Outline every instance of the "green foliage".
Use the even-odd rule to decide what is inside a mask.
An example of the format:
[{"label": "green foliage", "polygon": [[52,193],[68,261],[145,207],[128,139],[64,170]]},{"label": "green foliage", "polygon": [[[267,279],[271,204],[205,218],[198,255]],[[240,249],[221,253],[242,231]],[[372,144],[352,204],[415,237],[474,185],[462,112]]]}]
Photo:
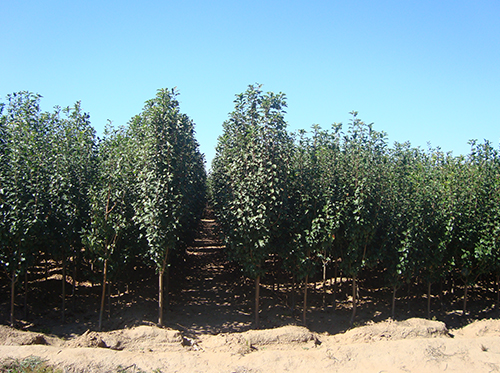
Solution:
[{"label": "green foliage", "polygon": [[453,188],[450,201],[453,211],[453,230],[452,241],[454,265],[467,284],[474,283],[478,276],[498,267],[499,239],[498,233],[500,232],[498,216],[499,197],[500,159],[497,151],[491,147],[491,143],[478,144],[472,140],[471,145],[471,152],[468,158],[460,157],[455,160],[454,166],[450,171],[450,177]]},{"label": "green foliage", "polygon": [[265,273],[264,263],[269,254],[276,252],[283,244],[282,239],[286,240],[287,230],[285,223],[288,216],[288,186],[290,156],[292,145],[291,138],[287,132],[284,117],[286,103],[284,94],[263,93],[259,84],[248,88],[246,92],[238,95],[235,101],[235,109],[223,126],[225,132],[219,139],[216,156],[212,166],[213,204],[217,216],[220,222],[229,254],[233,259],[240,263],[246,273],[255,278]]},{"label": "green foliage", "polygon": [[292,161],[290,167],[290,214],[288,218],[288,225],[292,241],[288,244],[289,251],[285,253],[285,265],[288,270],[298,275],[299,279],[314,275],[318,263],[327,264],[331,259],[331,249],[334,220],[329,213],[327,202],[328,198],[327,187],[323,181],[324,165],[321,156],[328,144],[328,134],[320,129],[316,125],[310,138],[305,131],[299,131],[294,149]]},{"label": "green foliage", "polygon": [[62,110],[64,118],[60,117],[61,110],[57,108],[55,113],[49,116],[49,126],[47,136],[47,148],[45,153],[47,162],[47,174],[49,181],[47,195],[50,205],[47,221],[47,226],[51,228],[49,233],[50,243],[54,250],[52,254],[56,257],[68,256],[74,253],[79,253],[82,247],[81,234],[89,225],[90,203],[88,193],[89,188],[94,185],[97,153],[95,131],[90,124],[89,115],[81,110],[80,102],[78,102],[72,107],[68,107]]},{"label": "green foliage", "polygon": [[133,203],[135,211],[135,220],[148,243],[148,259],[154,263],[159,271],[164,270],[167,263],[169,251],[184,247],[204,207],[205,183],[204,160],[198,149],[198,145],[194,137],[194,123],[184,114],[180,113],[176,90],[160,89],[154,99],[147,101],[142,113],[131,120],[128,135],[131,139],[134,155],[133,168],[137,178],[136,189],[136,198]]},{"label": "green foliage", "polygon": [[111,265],[119,263],[123,266],[130,257],[126,251],[117,252],[116,249],[124,232],[132,226],[133,210],[130,205],[133,200],[133,186],[134,181],[132,171],[132,150],[124,129],[114,129],[109,124],[106,128],[104,138],[100,141],[98,149],[98,157],[95,167],[96,173],[93,184],[88,187],[88,192],[90,203],[90,225],[82,231],[85,245],[89,250],[92,257],[102,263],[113,258],[110,262]]},{"label": "green foliage", "polygon": [[410,195],[413,206],[410,218],[404,234],[403,246],[413,251],[411,264],[420,276],[428,282],[435,282],[447,273],[450,257],[448,249],[452,230],[452,217],[448,202],[449,190],[446,178],[450,158],[437,149],[426,154],[421,154],[415,165],[415,170],[408,176],[414,188],[414,192]]},{"label": "green foliage", "polygon": [[199,152],[197,143],[194,136],[194,124],[188,116],[180,113],[176,90],[160,89],[154,99],[147,101],[142,113],[131,120],[127,134],[130,138],[134,156],[132,169],[135,175],[134,191],[135,197],[131,204],[134,209],[134,220],[146,242],[146,251],[143,256],[154,265],[159,275],[159,324],[163,324],[163,275],[168,270],[170,254],[186,247],[193,235],[193,232],[205,206],[205,191],[206,177],[204,169],[204,158]]},{"label": "green foliage", "polygon": [[413,200],[416,188],[410,177],[415,171],[421,153],[419,149],[411,148],[409,143],[400,144],[396,143],[390,151],[389,156],[387,180],[387,187],[381,191],[384,195],[383,203],[384,209],[384,216],[381,247],[382,261],[386,267],[385,275],[391,287],[399,287],[403,282],[408,281],[416,275],[414,263],[414,250],[407,238],[407,234],[411,220],[416,214],[414,210],[415,205]]},{"label": "green foliage", "polygon": [[357,117],[357,112],[352,112],[353,117],[347,133],[343,134],[341,125],[334,126],[336,136],[340,137],[336,141],[339,148],[332,147],[333,152],[338,152],[330,157],[335,159],[335,167],[330,169],[329,177],[334,188],[331,193],[330,202],[336,223],[336,228],[332,233],[335,238],[333,242],[334,249],[338,256],[342,258],[341,266],[346,273],[355,277],[363,267],[378,260],[378,250],[377,234],[382,221],[382,191],[385,187],[382,183],[386,175],[386,142],[385,133],[378,132]]},{"label": "green foliage", "polygon": [[[79,103],[64,109],[56,107],[54,113],[42,113],[39,105],[41,96],[26,91],[7,96],[7,103],[0,106],[0,265],[9,274],[13,290],[19,273],[37,262],[39,253],[44,253],[44,258],[63,259],[63,266],[68,257],[73,257],[75,263],[84,261],[98,262],[103,272],[103,285],[106,285],[108,268],[111,276],[132,257],[141,256],[153,262],[158,269],[165,270],[169,251],[185,247],[188,243],[205,206],[205,190],[206,178],[203,156],[194,137],[194,123],[185,115],[180,113],[175,91],[159,90],[156,98],[147,102],[143,112],[132,120],[127,128],[114,129],[108,125],[103,140],[98,143],[88,115],[83,112]],[[11,313],[15,310],[12,296]]]},{"label": "green foliage", "polygon": [[44,222],[49,211],[47,192],[49,185],[48,169],[45,159],[47,152],[46,134],[48,129],[48,124],[46,118],[40,111],[39,104],[40,96],[27,92],[21,92],[7,96],[8,102],[1,120],[2,134],[2,183],[0,187],[0,263],[13,279],[20,270],[33,262],[36,253],[35,249],[40,237],[44,237]]}]

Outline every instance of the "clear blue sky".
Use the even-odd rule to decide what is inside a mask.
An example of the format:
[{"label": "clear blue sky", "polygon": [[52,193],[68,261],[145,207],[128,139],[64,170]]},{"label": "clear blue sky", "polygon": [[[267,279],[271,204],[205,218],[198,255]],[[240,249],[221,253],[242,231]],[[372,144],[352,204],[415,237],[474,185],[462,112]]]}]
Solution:
[{"label": "clear blue sky", "polygon": [[348,123],[350,110],[357,110],[361,119],[388,133],[390,142],[411,140],[412,145],[426,147],[428,142],[454,154],[465,154],[469,152],[468,139],[487,139],[498,147],[500,136],[500,1],[488,1],[405,1],[259,1],[61,1],[3,1],[0,5],[0,30],[2,37],[0,64],[0,93],[2,102],[9,93],[24,90],[41,93],[43,110],[52,110],[53,105],[68,106],[81,99],[83,109],[90,113],[93,126],[101,133],[108,118],[116,125],[123,125],[142,110],[144,101],[154,97],[157,89],[177,87],[180,92],[181,110],[195,121],[198,140],[210,166],[218,136],[222,133],[222,125],[233,108],[234,95],[244,91],[250,83],[262,83],[265,91],[284,92],[288,98],[287,120],[290,130],[307,129],[316,122],[326,129],[334,122]]}]

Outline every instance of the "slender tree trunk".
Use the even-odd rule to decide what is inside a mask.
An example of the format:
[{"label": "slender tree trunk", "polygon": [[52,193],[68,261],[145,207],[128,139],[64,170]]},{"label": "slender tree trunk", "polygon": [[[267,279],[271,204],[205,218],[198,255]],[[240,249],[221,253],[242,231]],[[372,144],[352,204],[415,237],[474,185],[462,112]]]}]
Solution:
[{"label": "slender tree trunk", "polygon": [[440,308],[442,311],[444,304],[444,288],[443,284],[444,280],[445,279],[441,278],[440,281],[439,297],[440,303]]},{"label": "slender tree trunk", "polygon": [[259,326],[259,307],[260,287],[260,276],[257,276],[255,280],[255,326],[258,330]]},{"label": "slender tree trunk", "polygon": [[71,305],[70,303],[71,309],[74,313],[76,306],[76,302],[75,298],[76,294],[77,278],[77,266],[78,260],[77,255],[73,256],[73,263],[72,284]]},{"label": "slender tree trunk", "polygon": [[291,297],[291,309],[294,310],[295,310],[296,302],[296,297],[295,299],[296,291],[296,279],[295,275],[296,274],[292,275],[292,280]]},{"label": "slender tree trunk", "polygon": [[15,317],[14,319],[14,314],[15,294],[15,284],[17,280],[15,269],[12,273],[11,278],[11,296],[10,315],[10,326],[13,327],[14,327]]},{"label": "slender tree trunk", "polygon": [[307,305],[307,299],[308,281],[309,278],[307,274],[305,279],[304,286],[304,292],[303,311],[303,315],[302,319],[304,327],[306,324]]},{"label": "slender tree trunk", "polygon": [[353,325],[356,314],[357,302],[357,289],[356,276],[353,276],[352,281],[352,289],[353,305],[352,314],[350,322],[351,327]]},{"label": "slender tree trunk", "polygon": [[107,287],[108,288],[107,292],[108,306],[108,319],[112,318],[111,317],[111,293],[112,283],[110,280]]},{"label": "slender tree trunk", "polygon": [[106,293],[107,275],[107,268],[108,260],[106,259],[104,260],[103,277],[102,287],[101,300],[100,306],[99,321],[98,330],[101,331],[102,329],[102,322],[104,310],[105,298]]},{"label": "slender tree trunk", "polygon": [[24,317],[26,320],[28,313],[27,301],[28,297],[28,271],[26,268],[24,279]]},{"label": "slender tree trunk", "polygon": [[65,321],[65,310],[66,306],[65,302],[66,296],[66,290],[65,292],[66,286],[66,257],[64,252],[63,251],[62,268],[62,310],[61,308],[62,313],[61,315],[63,324]]},{"label": "slender tree trunk", "polygon": [[338,289],[338,280],[337,282],[338,274],[338,263],[336,259],[335,261],[334,272],[334,276],[333,295],[333,310],[337,309],[336,308],[336,301]]},{"label": "slender tree trunk", "polygon": [[163,326],[163,305],[164,307],[163,300],[163,281],[164,269],[162,268],[159,273],[159,301],[158,318],[158,322],[159,326]]},{"label": "slender tree trunk", "polygon": [[391,311],[392,319],[395,319],[395,311],[396,295],[397,287],[395,286],[393,286],[392,304],[392,309]]},{"label": "slender tree trunk", "polygon": [[159,311],[158,324],[161,326],[165,325],[164,324],[164,298],[165,294],[164,283],[164,276],[168,261],[169,249],[167,249],[162,265],[159,275]]},{"label": "slender tree trunk", "polygon": [[326,276],[327,268],[326,263],[323,263],[323,279],[322,290],[323,298],[322,304],[323,312],[326,308]]},{"label": "slender tree trunk", "polygon": [[466,314],[467,308],[467,304],[468,288],[468,284],[466,280],[465,285],[464,293],[463,306],[463,311],[462,315],[465,316]]},{"label": "slender tree trunk", "polygon": [[[74,258],[75,260],[73,268],[72,283],[72,297],[74,297],[76,292],[77,276],[77,264],[78,260],[75,256]],[[73,304],[75,303],[74,301]]]},{"label": "slender tree trunk", "polygon": [[165,278],[164,295],[165,313],[169,314],[168,313],[168,312],[170,304],[170,267],[166,265],[165,272]]},{"label": "slender tree trunk", "polygon": [[497,274],[496,277],[496,296],[497,294],[496,303],[496,308],[499,308],[500,304],[500,274]]},{"label": "slender tree trunk", "polygon": [[427,318],[430,319],[431,311],[431,285],[432,285],[430,281],[428,282],[427,297]]}]

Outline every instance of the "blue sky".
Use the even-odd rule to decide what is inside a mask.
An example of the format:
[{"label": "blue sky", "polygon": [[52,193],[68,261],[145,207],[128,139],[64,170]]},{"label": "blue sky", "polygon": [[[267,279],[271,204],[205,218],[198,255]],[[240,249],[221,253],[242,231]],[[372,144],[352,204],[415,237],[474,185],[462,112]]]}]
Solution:
[{"label": "blue sky", "polygon": [[116,125],[125,125],[131,117],[141,112],[145,101],[155,96],[157,89],[177,87],[180,93],[181,110],[195,121],[198,140],[209,166],[224,122],[232,110],[235,94],[245,91],[249,84],[261,83],[265,91],[284,92],[288,99],[287,120],[290,130],[307,129],[314,123],[328,129],[333,122],[348,123],[350,110],[356,110],[364,122],[374,122],[375,129],[388,132],[390,142],[408,140],[415,146],[426,147],[428,142],[454,154],[465,154],[469,152],[468,139],[488,139],[498,147],[500,132],[500,1],[409,1],[259,1],[51,1],[42,1],[5,1],[0,4],[0,30],[2,38],[0,65],[0,97],[3,102],[7,94],[23,90],[41,93],[43,110],[52,110],[53,105],[68,106],[80,99],[84,111],[90,113],[93,125],[100,134],[109,118]]}]

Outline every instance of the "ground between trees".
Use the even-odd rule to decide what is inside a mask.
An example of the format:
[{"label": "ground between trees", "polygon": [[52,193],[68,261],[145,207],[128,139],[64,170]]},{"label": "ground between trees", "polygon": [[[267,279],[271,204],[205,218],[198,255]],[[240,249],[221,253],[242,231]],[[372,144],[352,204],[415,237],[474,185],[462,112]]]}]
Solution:
[{"label": "ground between trees", "polygon": [[[244,276],[238,265],[227,260],[226,253],[218,238],[216,224],[211,215],[210,211],[206,211],[193,242],[184,255],[178,258],[170,273],[170,296],[164,325],[191,334],[233,332],[245,331],[252,328],[253,317],[254,281]],[[74,292],[68,297],[66,319],[64,323],[60,320],[60,270],[52,261],[48,267],[47,279],[44,266],[35,268],[28,276],[30,293],[27,316],[18,319],[17,327],[22,329],[67,336],[97,329],[101,288],[99,284],[78,283]],[[136,262],[126,273],[126,277],[112,284],[103,325],[103,330],[112,330],[144,324],[155,324],[157,320],[157,278],[154,271]],[[308,294],[308,328],[313,331],[334,334],[349,329],[351,312],[351,284],[346,277],[338,276],[335,310],[333,306],[333,267],[327,270],[328,281],[324,290],[320,275],[310,278]],[[436,284],[436,294],[442,293],[441,300],[437,295],[432,297],[433,309],[432,317],[445,322],[448,327],[458,327],[477,319],[499,317],[499,312],[494,306],[496,298],[493,278],[479,282],[470,293],[470,312],[466,317],[461,316],[461,300],[464,290],[463,286],[445,281],[441,284]],[[277,270],[274,276],[263,277],[261,285],[260,328],[271,328],[291,324],[302,325],[302,285],[293,283],[292,279],[284,272]],[[358,280],[360,284],[356,325],[388,319],[391,314],[392,291],[384,285],[384,279],[375,271],[364,271]],[[425,284],[410,283],[408,287],[401,289],[397,295],[400,306],[396,313],[396,319],[405,319],[413,317],[427,317],[427,290]],[[9,295],[10,283],[4,275],[0,283],[0,319],[2,324],[8,324],[10,308]],[[21,315],[23,310],[23,293],[19,291],[16,300],[16,314]],[[71,290],[72,280],[69,276],[66,285]],[[280,263],[274,263],[278,269]]]}]

